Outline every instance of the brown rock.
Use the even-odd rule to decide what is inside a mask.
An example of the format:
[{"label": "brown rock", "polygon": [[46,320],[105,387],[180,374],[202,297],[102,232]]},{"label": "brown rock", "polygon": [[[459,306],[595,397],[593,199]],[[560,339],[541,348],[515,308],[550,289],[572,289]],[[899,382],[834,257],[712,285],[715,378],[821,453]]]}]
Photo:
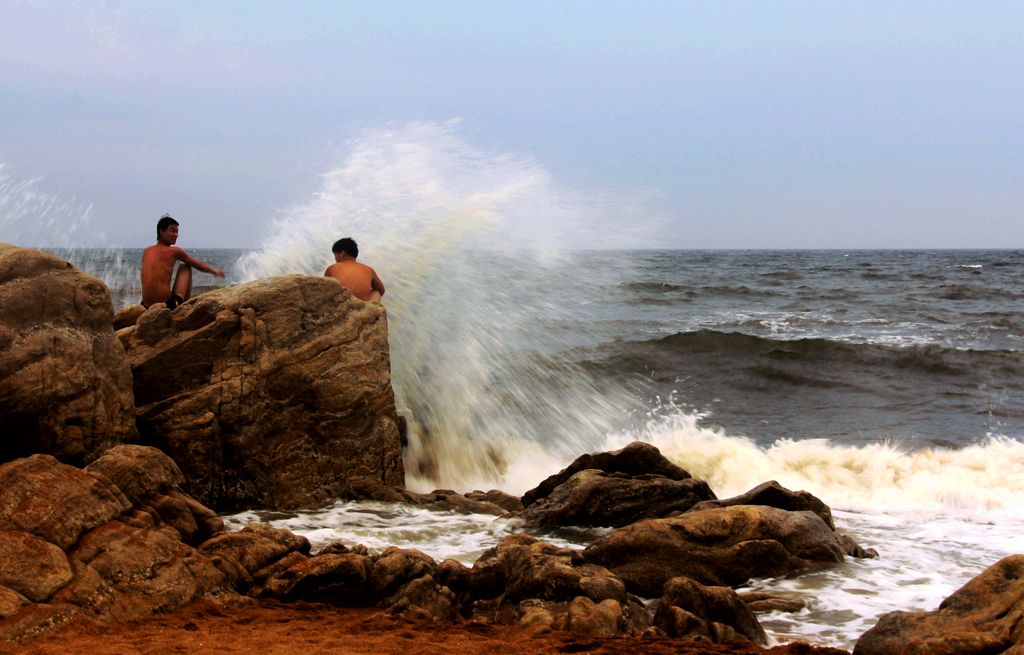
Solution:
[{"label": "brown rock", "polygon": [[1013,555],[1000,560],[944,600],[934,612],[893,612],[883,615],[876,624],[859,639],[854,650],[854,655],[878,655],[896,653],[903,655],[975,655],[1024,653],[1024,555]]},{"label": "brown rock", "polygon": [[81,534],[106,523],[131,507],[130,503],[121,491],[106,478],[60,463],[50,455],[35,455],[0,465],[0,528],[31,533],[66,550],[76,542]]},{"label": "brown rock", "polygon": [[115,520],[90,532],[81,539],[71,555],[73,561],[91,568],[117,592],[109,612],[110,618],[121,619],[136,618],[151,613],[176,608],[197,597],[227,591],[230,585],[222,572],[206,557],[176,539],[164,531],[137,529]]},{"label": "brown rock", "polygon": [[0,243],[0,414],[4,420],[4,438],[0,446],[0,463],[36,453],[50,454],[61,460],[78,465],[85,464],[109,446],[127,441],[135,436],[131,372],[124,352],[111,327],[113,315],[109,291],[101,281],[74,268],[69,262],[40,251]]},{"label": "brown rock", "polygon": [[690,511],[700,511],[704,509],[742,505],[763,505],[791,511],[811,511],[818,515],[833,531],[835,527],[830,508],[822,501],[808,492],[804,491],[791,491],[773,480],[761,484],[743,494],[728,499],[716,500],[706,500],[692,507]]},{"label": "brown rock", "polygon": [[843,561],[843,553],[834,534],[817,515],[810,512],[789,512],[765,506],[736,506],[689,513],[673,518],[647,520],[624,527],[590,545],[584,552],[585,561],[606,567],[625,582],[630,591],[645,597],[659,596],[666,581],[677,576],[684,576],[708,585],[727,586],[740,584],[751,578],[785,575],[821,568]]},{"label": "brown rock", "polygon": [[29,600],[36,603],[44,601],[72,579],[72,571],[64,552],[57,546],[26,533],[0,530],[0,585],[20,594]]},{"label": "brown rock", "polygon": [[494,504],[508,512],[514,512],[523,509],[523,505],[520,498],[499,490],[491,490],[485,492],[476,490],[464,495],[469,499],[481,502],[486,502]]},{"label": "brown rock", "polygon": [[689,478],[677,480],[659,475],[643,475],[632,477],[622,473],[609,473],[589,469],[577,472],[553,489],[546,496],[537,499],[518,514],[529,526],[550,527],[573,525],[620,527],[647,518],[659,518],[684,512],[703,500],[715,497],[705,481]]},{"label": "brown rock", "polygon": [[597,603],[589,598],[580,596],[569,601],[565,629],[575,632],[600,636],[609,636],[617,634],[621,631],[622,619],[622,607],[618,601],[611,599],[607,599]]},{"label": "brown rock", "polygon": [[434,560],[418,550],[389,547],[374,559],[370,575],[370,586],[376,599],[383,598],[391,595],[399,588],[411,581],[432,574],[437,565]]},{"label": "brown rock", "polygon": [[800,611],[807,607],[806,601],[797,597],[787,596],[766,592],[739,592],[738,595],[751,611],[757,613],[774,611],[791,613]]},{"label": "brown rock", "polygon": [[407,583],[392,597],[383,601],[389,613],[416,620],[441,621],[452,621],[459,617],[455,595],[448,587],[437,584],[430,575],[425,575]]},{"label": "brown rock", "polygon": [[665,458],[655,446],[642,442],[633,442],[621,450],[583,455],[572,462],[568,467],[544,480],[535,488],[523,495],[522,504],[527,507],[538,500],[547,496],[558,486],[580,471],[588,469],[594,469],[610,473],[623,473],[630,476],[636,476],[648,474],[658,475],[674,480],[683,480],[691,478],[690,474]]},{"label": "brown rock", "polygon": [[314,557],[302,557],[293,552],[294,563],[288,568],[269,577],[260,592],[261,596],[286,600],[308,600],[349,607],[363,607],[372,605],[377,601],[370,589],[370,574],[373,563],[369,557],[355,554],[331,555],[321,555]]},{"label": "brown rock", "polygon": [[110,449],[99,458],[86,467],[87,471],[101,474],[115,484],[133,504],[138,504],[153,495],[176,487],[184,482],[184,477],[176,464],[168,455],[156,448],[137,445],[122,445]]},{"label": "brown rock", "polygon": [[116,312],[113,317],[112,326],[115,332],[127,327],[134,326],[146,309],[142,304],[132,304],[124,307]]},{"label": "brown rock", "polygon": [[204,542],[198,547],[199,551],[207,555],[228,558],[237,562],[251,576],[292,552],[308,555],[311,549],[308,539],[284,529],[277,529],[265,524],[251,524],[236,532],[228,532],[219,534]]},{"label": "brown rock", "polygon": [[364,303],[330,279],[292,274],[203,293],[172,312],[158,305],[146,311],[135,326],[121,332],[131,364],[142,441],[168,453],[186,475],[185,491],[210,507],[225,509],[254,506],[280,508],[317,505],[346,495],[355,480],[366,478],[392,486],[403,486],[404,474],[390,372],[385,309],[378,303]]},{"label": "brown rock", "polygon": [[17,592],[6,587],[0,586],[0,619],[6,618],[15,614],[25,605],[29,603],[29,600]]},{"label": "brown rock", "polygon": [[[737,634],[748,640],[761,644],[767,643],[767,636],[755,617],[739,596],[730,587],[706,586],[684,577],[675,577],[666,583],[653,623],[671,636],[692,636],[700,633],[717,642],[723,634],[710,626],[717,624],[727,626]],[[670,611],[670,607],[684,610],[685,614]],[[726,641],[734,641],[726,630]],[[691,616],[697,618],[698,622],[692,621]]]}]

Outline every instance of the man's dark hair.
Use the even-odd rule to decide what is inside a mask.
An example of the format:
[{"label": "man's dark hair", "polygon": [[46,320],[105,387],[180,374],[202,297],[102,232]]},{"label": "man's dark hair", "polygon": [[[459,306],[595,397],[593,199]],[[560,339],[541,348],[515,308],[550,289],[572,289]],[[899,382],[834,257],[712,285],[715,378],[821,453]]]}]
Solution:
[{"label": "man's dark hair", "polygon": [[164,214],[159,220],[157,224],[157,237],[159,240],[161,232],[162,232],[172,225],[180,225],[177,221],[168,214]]},{"label": "man's dark hair", "polygon": [[353,258],[358,258],[358,245],[354,240],[348,237],[345,237],[335,242],[332,247],[332,253],[344,252]]}]

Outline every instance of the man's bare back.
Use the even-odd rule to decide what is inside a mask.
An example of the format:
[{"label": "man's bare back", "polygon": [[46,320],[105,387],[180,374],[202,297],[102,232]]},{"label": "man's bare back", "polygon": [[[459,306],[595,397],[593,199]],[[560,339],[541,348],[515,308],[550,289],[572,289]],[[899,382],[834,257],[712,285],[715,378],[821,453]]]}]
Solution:
[{"label": "man's bare back", "polygon": [[[193,258],[182,249],[174,245],[178,236],[178,224],[172,219],[167,222],[163,217],[158,225],[158,242],[144,250],[141,265],[142,304],[147,307],[160,303],[167,303],[170,308],[188,299],[191,295],[192,284],[191,269],[195,268],[220,277],[225,277],[224,271]],[[172,276],[176,262],[181,262],[176,275],[172,286]]]},{"label": "man's bare back", "polygon": [[364,301],[380,301],[385,291],[383,283],[372,268],[355,260],[358,253],[358,248],[353,240],[345,238],[335,244],[334,251],[336,262],[325,269],[325,276],[336,279],[341,285],[349,289],[358,298]]}]

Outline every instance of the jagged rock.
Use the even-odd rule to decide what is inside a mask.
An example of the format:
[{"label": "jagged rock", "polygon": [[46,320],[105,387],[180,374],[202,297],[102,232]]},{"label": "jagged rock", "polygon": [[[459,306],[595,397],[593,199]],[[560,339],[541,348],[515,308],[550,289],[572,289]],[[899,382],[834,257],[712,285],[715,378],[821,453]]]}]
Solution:
[{"label": "jagged rock", "polygon": [[[734,641],[733,632],[743,638],[763,645],[768,641],[765,632],[743,600],[730,587],[706,586],[685,577],[675,577],[666,582],[653,623],[672,637],[703,635],[714,641]],[[728,630],[719,629],[716,625],[726,626]]]},{"label": "jagged rock", "polygon": [[308,539],[284,529],[273,528],[265,524],[251,524],[236,532],[228,532],[219,534],[199,545],[199,551],[207,555],[223,557],[237,562],[250,577],[291,553],[309,554],[311,548]]},{"label": "jagged rock", "polygon": [[64,260],[40,251],[0,243],[0,414],[3,418],[4,439],[0,443],[0,462],[44,452],[76,466],[89,462],[107,447],[133,439],[136,434],[133,408],[132,379],[127,358],[111,327],[113,315],[109,291],[101,281],[80,271]]},{"label": "jagged rock", "polygon": [[856,644],[853,655],[887,655],[893,653],[904,655],[983,655],[994,654],[1017,655],[1024,652],[1024,555],[1012,555],[999,561],[971,580],[943,601],[937,610],[929,612],[891,612],[880,617],[876,625],[865,633]]},{"label": "jagged rock", "polygon": [[552,527],[572,525],[620,527],[647,518],[659,518],[684,512],[701,501],[715,497],[706,482],[691,478],[673,479],[659,475],[644,474],[636,476],[586,469],[575,473],[544,496],[535,500],[518,514],[529,526]]},{"label": "jagged rock", "polygon": [[155,448],[136,445],[123,445],[109,449],[98,459],[86,467],[87,471],[104,475],[121,490],[131,503],[137,504],[154,495],[176,487],[184,481],[184,477],[174,461],[161,451]]},{"label": "jagged rock", "polygon": [[586,561],[606,567],[625,582],[630,591],[645,597],[659,596],[666,581],[677,576],[686,576],[703,584],[721,586],[738,585],[752,578],[786,575],[825,567],[843,561],[843,552],[835,535],[816,513],[792,512],[764,506],[735,506],[688,513],[674,518],[645,520],[619,529],[591,544],[583,553]]},{"label": "jagged rock", "polygon": [[426,494],[413,492],[406,490],[400,492],[405,502],[415,504],[430,509],[444,511],[454,511],[466,514],[487,514],[497,516],[502,516],[508,514],[507,510],[497,504],[487,501],[475,500],[451,490],[439,489]]},{"label": "jagged rock", "polygon": [[374,559],[370,575],[370,586],[375,597],[379,599],[392,595],[398,589],[411,581],[432,573],[437,566],[434,560],[418,550],[389,547]]},{"label": "jagged rock", "polygon": [[312,557],[306,557],[296,553],[290,553],[286,568],[282,566],[278,571],[269,572],[264,583],[256,592],[257,596],[290,600],[304,600],[322,602],[339,606],[362,607],[375,605],[375,600],[369,589],[373,563],[370,557],[353,553],[338,555],[329,554]]},{"label": "jagged rock", "polygon": [[522,505],[527,507],[550,494],[556,488],[578,472],[588,469],[600,470],[606,473],[622,473],[630,476],[651,475],[658,475],[674,480],[684,480],[692,477],[688,472],[667,460],[655,446],[642,442],[632,442],[624,448],[616,451],[586,454],[576,459],[567,467],[558,473],[547,478],[536,487],[522,495]]},{"label": "jagged rock", "polygon": [[390,372],[385,309],[378,303],[363,303],[331,279],[293,274],[224,288],[199,295],[173,311],[157,304],[142,314],[136,325],[119,331],[131,364],[140,433],[143,443],[158,447],[171,456],[186,476],[184,490],[205,504],[221,510],[248,507],[290,508],[316,505],[345,496],[354,482],[363,477],[390,486],[403,486],[404,474]]},{"label": "jagged rock", "polygon": [[791,511],[811,511],[818,515],[833,531],[835,527],[830,508],[818,498],[806,491],[792,491],[782,486],[777,482],[773,480],[761,484],[743,494],[728,499],[712,500],[706,500],[693,506],[689,511],[699,511],[707,509],[740,505],[763,505]]}]

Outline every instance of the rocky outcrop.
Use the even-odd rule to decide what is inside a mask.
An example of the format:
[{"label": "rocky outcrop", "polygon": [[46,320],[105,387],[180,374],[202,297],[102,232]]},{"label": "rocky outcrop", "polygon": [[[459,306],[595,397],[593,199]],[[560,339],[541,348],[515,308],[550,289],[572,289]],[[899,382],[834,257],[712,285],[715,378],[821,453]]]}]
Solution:
[{"label": "rocky outcrop", "polygon": [[123,348],[114,335],[111,325],[113,314],[109,291],[101,281],[80,271],[61,258],[35,250],[0,243],[0,414],[3,418],[3,438],[0,442],[0,462],[42,452],[77,466],[89,462],[107,447],[130,440],[135,434],[131,373]]},{"label": "rocky outcrop", "polygon": [[391,486],[403,486],[404,473],[390,373],[385,309],[379,304],[361,302],[333,280],[293,274],[215,290],[197,297],[173,311],[158,305],[142,314],[135,325],[117,332],[129,354],[141,440],[168,453],[185,474],[184,490],[206,504],[222,510],[248,507],[289,508],[314,505],[351,496],[350,489],[364,480]]},{"label": "rocky outcrop", "polygon": [[689,513],[673,518],[645,520],[619,529],[587,547],[584,552],[585,561],[606,567],[625,582],[630,591],[646,597],[658,597],[666,581],[674,577],[684,576],[706,585],[736,586],[750,579],[793,574],[825,567],[844,561],[843,551],[835,535],[818,515],[811,512],[790,512],[765,506],[734,506]]},{"label": "rocky outcrop", "polygon": [[893,653],[908,655],[1016,655],[1024,652],[1024,555],[1013,555],[1000,560],[948,597],[933,612],[893,612],[883,615],[875,625],[858,640],[853,655],[887,655]]},{"label": "rocky outcrop", "polygon": [[813,495],[805,491],[791,491],[773,480],[761,484],[747,492],[731,498],[716,500],[707,500],[693,506],[691,511],[743,505],[763,505],[791,511],[810,511],[815,513],[827,524],[829,528],[834,530],[834,523],[830,508],[822,501]]},{"label": "rocky outcrop", "polygon": [[655,446],[642,442],[633,442],[618,451],[602,452],[582,455],[560,472],[548,477],[533,489],[526,492],[522,498],[522,504],[526,507],[549,495],[558,487],[578,472],[589,469],[598,470],[607,473],[620,473],[630,476],[655,475],[674,480],[683,480],[691,478],[691,474],[666,459]]},{"label": "rocky outcrop", "polygon": [[651,474],[632,476],[622,473],[607,473],[599,470],[585,469],[574,474],[556,487],[546,496],[536,500],[518,514],[528,525],[538,527],[552,527],[576,525],[620,527],[648,518],[658,518],[682,513],[701,501],[715,497],[705,481],[689,478],[678,480]]},{"label": "rocky outcrop", "polygon": [[195,550],[187,541],[201,542],[224,525],[211,511],[182,496],[173,484],[181,475],[167,457],[153,449],[121,444],[83,470],[61,463],[51,456],[39,454],[0,465],[0,640],[22,640],[53,629],[78,615],[103,622],[135,618],[155,612],[173,609],[200,596],[233,596],[230,582],[216,562]]},{"label": "rocky outcrop", "polygon": [[716,643],[732,643],[750,641],[761,644],[768,642],[766,634],[744,601],[730,587],[706,586],[684,577],[675,577],[666,582],[654,619],[654,625],[673,637],[702,637]]}]

